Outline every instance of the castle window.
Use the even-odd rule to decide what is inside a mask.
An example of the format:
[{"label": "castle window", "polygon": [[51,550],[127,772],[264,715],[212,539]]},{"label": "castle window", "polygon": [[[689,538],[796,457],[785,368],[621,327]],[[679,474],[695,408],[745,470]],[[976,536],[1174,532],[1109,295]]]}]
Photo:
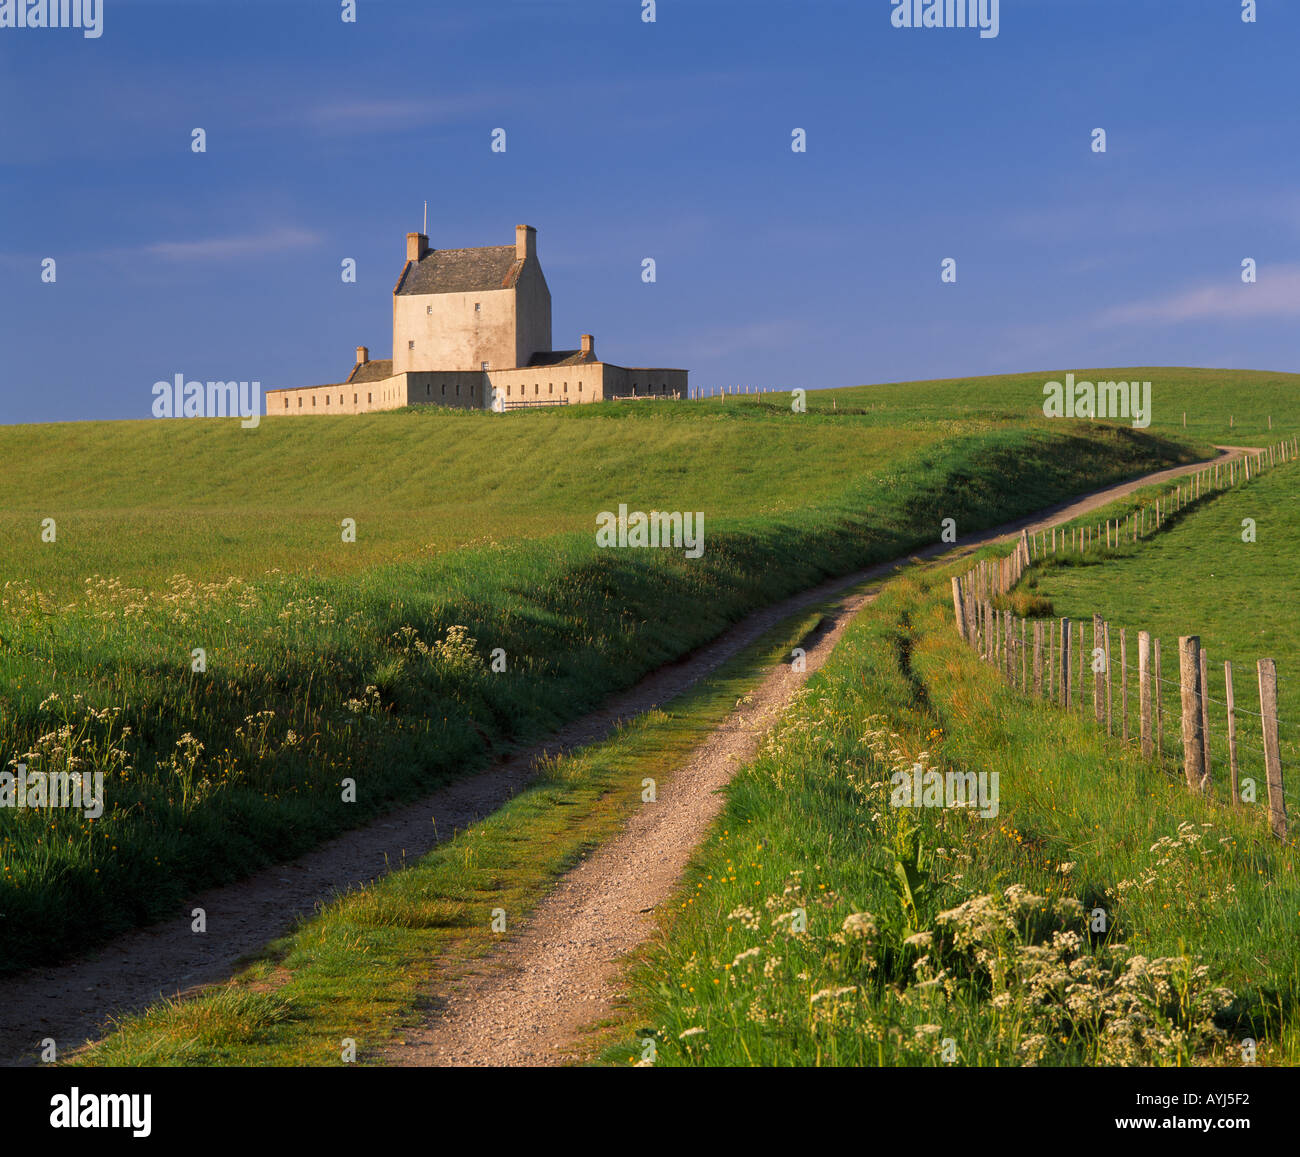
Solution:
[{"label": "castle window", "polygon": [[426,396],[431,396],[431,383],[426,383]]},{"label": "castle window", "polygon": [[358,401],[358,396],[355,392],[353,402],[354,406]]},{"label": "castle window", "polygon": [[565,382],[563,388],[564,393],[567,394],[568,392],[568,384],[569,383]]},{"label": "castle window", "polygon": [[328,405],[330,404],[330,398],[327,394],[325,397],[325,404]]},{"label": "castle window", "polygon": [[369,392],[368,393],[368,404],[372,403],[373,401],[373,394]]},{"label": "castle window", "polygon": [[460,383],[456,383],[456,395],[459,396],[460,394]]},{"label": "castle window", "polygon": [[431,303],[430,305],[427,305],[426,310],[427,315],[432,315],[433,311]]},{"label": "castle window", "polygon": [[535,397],[539,392],[539,386],[536,382],[535,385]]},{"label": "castle window", "polygon": [[344,396],[340,394],[340,405],[344,405]]},{"label": "castle window", "polygon": [[445,397],[446,395],[446,385],[447,384],[443,383],[441,389],[442,396]]},{"label": "castle window", "polygon": [[511,386],[507,384],[507,397],[511,396]]},{"label": "castle window", "polygon": [[583,388],[583,384],[580,380],[577,384],[578,392],[582,392]]},{"label": "castle window", "polygon": [[313,406],[316,406],[317,402],[317,398],[314,394],[312,398]]},{"label": "castle window", "polygon": [[303,399],[300,395],[298,398],[298,404],[299,408],[302,408],[303,403]]},{"label": "castle window", "polygon": [[415,348],[415,342],[412,340],[408,342],[408,350],[413,351]]},{"label": "castle window", "polygon": [[481,304],[476,301],[474,308],[476,313],[481,312]]},{"label": "castle window", "polygon": [[548,383],[548,394],[553,393],[553,383]]},{"label": "castle window", "polygon": [[284,400],[285,408],[289,408],[289,400],[287,396],[286,396]]}]

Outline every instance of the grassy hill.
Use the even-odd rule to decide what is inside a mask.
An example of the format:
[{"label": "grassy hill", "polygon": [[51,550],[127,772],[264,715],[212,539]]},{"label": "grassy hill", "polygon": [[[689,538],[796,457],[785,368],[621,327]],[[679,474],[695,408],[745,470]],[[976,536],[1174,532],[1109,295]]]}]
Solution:
[{"label": "grassy hill", "polygon": [[1069,371],[1080,381],[1151,381],[1152,432],[1190,436],[1210,443],[1252,445],[1300,432],[1300,375],[1282,372],[1178,367],[1137,367],[1115,368],[1062,367],[1033,373],[883,384],[809,393],[809,410],[855,411],[882,423],[934,423],[952,419],[1021,420],[1042,416],[1044,383],[1063,380]]},{"label": "grassy hill", "polygon": [[[847,631],[806,692],[728,789],[728,803],[664,917],[665,928],[634,969],[635,1001],[627,1025],[651,1025],[606,1054],[608,1062],[627,1065],[650,1030],[660,1066],[795,1065],[1294,1065],[1300,1062],[1300,960],[1294,951],[1300,888],[1297,873],[1297,720],[1300,656],[1293,629],[1297,468],[1293,463],[1193,508],[1157,537],[1081,564],[1031,570],[1034,592],[1056,602],[1052,613],[1087,619],[1095,609],[1122,626],[1151,628],[1176,648],[1176,635],[1199,629],[1217,667],[1226,656],[1237,661],[1239,709],[1251,710],[1255,657],[1278,659],[1291,830],[1286,844],[1270,836],[1262,805],[1228,807],[1223,744],[1216,745],[1216,790],[1202,797],[1186,790],[1174,721],[1167,726],[1164,760],[1150,761],[1094,723],[1088,690],[1082,709],[1065,711],[1010,689],[955,633],[948,579],[967,564],[899,578]],[[999,778],[995,809],[897,806],[892,777],[915,768]],[[1243,516],[1268,529],[1254,545],[1239,539]],[[1239,716],[1243,743],[1260,740],[1248,717]],[[1177,713],[1177,686],[1165,690],[1168,717]],[[1257,760],[1245,752],[1243,773],[1262,777]]]},{"label": "grassy hill", "polygon": [[[627,502],[631,509],[705,510],[710,524],[798,510],[843,499],[853,480],[907,453],[944,442],[944,431],[888,431],[853,422],[712,413],[681,407],[593,406],[500,416],[439,410],[266,421],[246,431],[235,420],[92,423],[0,428],[0,454],[25,466],[0,478],[0,568],[69,590],[92,572],[154,583],[180,569],[192,577],[250,576],[271,568],[353,574],[377,563],[418,558],[471,545],[530,539],[594,528],[595,514]],[[60,542],[58,551],[32,549],[43,517],[56,517]],[[357,542],[343,550],[339,527],[345,516],[357,520]],[[983,423],[968,423],[960,433],[975,432]]]},{"label": "grassy hill", "polygon": [[[878,385],[810,392],[807,414],[793,414],[786,393],[684,403],[585,405],[501,416],[440,410],[265,421],[257,430],[242,430],[237,421],[151,421],[0,427],[0,455],[22,467],[0,476],[0,572],[35,578],[51,589],[73,590],[92,572],[151,583],[180,570],[195,579],[257,574],[271,567],[340,574],[486,542],[503,542],[590,529],[595,513],[628,501],[631,509],[706,510],[712,526],[838,502],[855,510],[860,490],[888,476],[887,466],[902,455],[998,428],[1060,430],[1060,422],[1042,418],[1042,384],[1065,371]],[[1075,370],[1077,377],[1153,380],[1153,421],[1150,431],[1202,444],[1264,437],[1270,414],[1277,434],[1300,432],[1300,374],[1158,368]],[[29,551],[44,517],[54,517],[62,533],[59,551]],[[358,520],[357,543],[342,551],[337,527],[344,516]]]},{"label": "grassy hill", "polygon": [[[304,849],[564,721],[709,639],[749,611],[823,579],[933,543],[945,516],[972,531],[1088,489],[1193,456],[1188,444],[1104,424],[964,416],[884,421],[877,415],[701,404],[607,405],[508,416],[423,412],[265,423],[251,432],[232,420],[84,424],[0,428],[0,454],[22,466],[0,480],[0,762],[46,770],[93,766],[107,771],[107,811],[94,821],[77,812],[0,809],[0,970],[48,960],[166,911],[185,893]],[[595,514],[626,502],[631,509],[703,510],[707,548],[697,561],[673,551],[597,550]],[[342,519],[356,519],[357,543],[341,541]],[[43,518],[56,519],[57,541],[40,541]],[[343,779],[356,780],[356,802],[344,801]]]}]

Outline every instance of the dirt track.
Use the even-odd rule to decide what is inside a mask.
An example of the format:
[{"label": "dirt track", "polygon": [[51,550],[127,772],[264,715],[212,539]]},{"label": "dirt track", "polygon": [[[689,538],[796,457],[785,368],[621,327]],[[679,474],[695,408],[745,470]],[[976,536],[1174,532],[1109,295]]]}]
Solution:
[{"label": "dirt track", "polygon": [[[260,871],[242,882],[195,895],[169,921],[126,934],[85,958],[7,978],[0,1013],[0,1065],[32,1064],[41,1038],[54,1037],[62,1054],[99,1035],[107,1019],[229,977],[239,962],[337,892],[366,884],[495,810],[526,783],[536,755],[564,751],[598,740],[622,720],[673,698],[790,615],[906,565],[906,558],[823,584],[753,614],[683,661],[662,668],[599,710],[565,727],[548,741],[355,830],[290,863]],[[737,713],[676,773],[674,789],[657,812],[640,812],[626,833],[567,875],[472,990],[477,1007],[450,1011],[390,1058],[394,1063],[535,1064],[556,1058],[577,1027],[597,1018],[617,957],[648,931],[645,896],[666,896],[720,803],[714,795],[801,681],[784,665],[768,675],[744,710]],[[931,546],[910,558],[931,558],[947,550],[957,554],[1086,513],[1142,486],[1200,469],[1198,464],[1154,473],[963,540],[955,547]],[[556,967],[541,971],[542,949],[562,932],[564,922],[610,923],[610,937],[560,954]],[[844,626],[866,600],[855,595],[834,612],[833,624],[809,651],[808,668],[820,665]],[[632,832],[650,859],[635,867],[607,857],[632,853]],[[208,912],[208,934],[191,934],[189,911],[198,905]],[[562,1007],[541,1015],[547,1000]],[[1240,454],[1235,447],[1221,461]]]},{"label": "dirt track", "polygon": [[486,973],[469,977],[448,996],[434,996],[443,1007],[431,1021],[384,1054],[391,1065],[538,1066],[561,1061],[582,1027],[609,1014],[616,992],[614,981],[620,958],[649,936],[654,927],[652,911],[670,895],[686,863],[722,807],[722,790],[738,767],[754,757],[760,739],[808,675],[823,664],[856,611],[876,596],[857,594],[845,599],[809,639],[804,640],[806,673],[796,674],[788,663],[775,667],[660,789],[656,803],[644,805],[616,838],[564,876],[531,916],[522,932],[492,957]]}]

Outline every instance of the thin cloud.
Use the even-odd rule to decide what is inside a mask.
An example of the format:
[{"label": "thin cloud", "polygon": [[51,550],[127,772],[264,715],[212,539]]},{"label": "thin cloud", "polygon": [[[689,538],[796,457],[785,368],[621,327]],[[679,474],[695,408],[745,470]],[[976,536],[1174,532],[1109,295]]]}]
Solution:
[{"label": "thin cloud", "polygon": [[220,260],[239,259],[312,247],[321,241],[321,236],[310,231],[291,227],[282,227],[264,233],[197,240],[156,242],[144,247],[144,253],[168,260]]},{"label": "thin cloud", "polygon": [[1221,282],[1203,285],[1160,297],[1146,299],[1102,311],[1093,321],[1095,326],[1105,326],[1156,322],[1174,324],[1198,321],[1233,321],[1300,317],[1300,267],[1294,266],[1261,267],[1256,284]]},{"label": "thin cloud", "polygon": [[1093,313],[1063,320],[1009,324],[999,332],[1006,351],[1013,352],[1023,361],[1036,361],[1046,357],[1058,358],[1062,352],[1098,340],[1099,334],[1109,334],[1109,340],[1128,346],[1138,337],[1145,345],[1146,335],[1139,335],[1133,326],[1172,326],[1193,323],[1243,323],[1300,318],[1300,265],[1265,266],[1259,268],[1257,284],[1247,284],[1228,278],[1110,307]]}]

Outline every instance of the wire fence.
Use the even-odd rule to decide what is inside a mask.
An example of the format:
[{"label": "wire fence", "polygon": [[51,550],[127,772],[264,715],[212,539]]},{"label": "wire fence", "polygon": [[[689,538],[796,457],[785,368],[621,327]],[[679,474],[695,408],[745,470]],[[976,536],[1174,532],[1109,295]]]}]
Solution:
[{"label": "wire fence", "polygon": [[[1233,808],[1266,802],[1270,832],[1285,841],[1288,829],[1287,801],[1298,795],[1283,784],[1282,751],[1294,760],[1300,738],[1300,721],[1279,719],[1277,703],[1277,669],[1272,657],[1256,660],[1250,703],[1258,701],[1258,711],[1237,702],[1237,692],[1248,693],[1246,682],[1229,661],[1212,665],[1197,635],[1179,636],[1176,649],[1165,648],[1149,632],[1115,628],[1099,615],[1092,616],[1090,641],[1084,621],[1023,618],[994,605],[995,598],[1008,595],[1035,561],[1061,553],[1098,551],[1104,538],[1108,549],[1161,532],[1174,515],[1218,492],[1247,484],[1268,468],[1300,458],[1300,439],[1278,444],[1186,476],[1126,516],[1097,523],[1023,532],[1010,556],[982,559],[965,575],[952,578],[954,614],[959,635],[1018,690],[1069,710],[1091,711],[1097,725],[1156,762],[1180,752],[1188,789],[1208,795],[1225,769]],[[1166,657],[1177,665],[1178,679],[1164,675]]]}]

